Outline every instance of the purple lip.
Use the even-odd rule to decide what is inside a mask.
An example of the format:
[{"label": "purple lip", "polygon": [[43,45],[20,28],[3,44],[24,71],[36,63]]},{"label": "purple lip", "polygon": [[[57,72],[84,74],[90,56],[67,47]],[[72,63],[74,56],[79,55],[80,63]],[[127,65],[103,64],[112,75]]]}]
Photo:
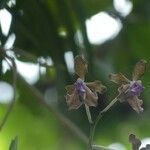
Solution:
[{"label": "purple lip", "polygon": [[81,94],[85,93],[85,84],[83,80],[79,79],[75,82],[75,89],[79,95],[80,94]]},{"label": "purple lip", "polygon": [[131,84],[129,91],[129,94],[136,96],[139,96],[142,91],[144,90],[144,86],[143,88],[142,84],[139,83],[135,81],[135,82]]}]

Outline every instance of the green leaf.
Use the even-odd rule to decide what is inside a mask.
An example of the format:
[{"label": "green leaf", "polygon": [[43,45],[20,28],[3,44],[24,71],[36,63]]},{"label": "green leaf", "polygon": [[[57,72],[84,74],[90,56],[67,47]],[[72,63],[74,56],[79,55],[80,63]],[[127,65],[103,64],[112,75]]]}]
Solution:
[{"label": "green leaf", "polygon": [[17,150],[17,148],[18,138],[16,136],[11,142],[9,149],[10,150]]}]

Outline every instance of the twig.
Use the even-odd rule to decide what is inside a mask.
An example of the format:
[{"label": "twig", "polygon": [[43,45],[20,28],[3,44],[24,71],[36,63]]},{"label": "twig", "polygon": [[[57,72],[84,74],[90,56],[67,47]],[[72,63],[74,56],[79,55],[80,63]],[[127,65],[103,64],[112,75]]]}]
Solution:
[{"label": "twig", "polygon": [[[92,129],[92,125],[93,123],[90,111],[89,106],[88,107],[85,103],[85,108],[87,116],[90,126],[90,134],[91,136]],[[87,147],[88,150],[92,150],[92,143],[90,142],[92,142],[90,137],[89,136],[89,141]]]},{"label": "twig", "polygon": [[90,111],[89,106],[88,107],[85,103],[85,108],[88,120],[90,124],[94,124],[93,123]]},{"label": "twig", "polygon": [[118,100],[117,96],[114,100],[112,100],[108,106],[100,112],[102,114],[108,111]]},{"label": "twig", "polygon": [[92,130],[90,136],[90,143],[94,142],[93,141],[94,136],[96,127],[99,121],[103,116],[103,114],[109,110],[118,100],[118,97],[115,98],[115,99],[110,102],[108,106],[105,106],[107,107],[103,109],[98,115],[92,127]]},{"label": "twig", "polygon": [[26,51],[25,51],[22,49],[15,47],[11,48],[13,49],[7,49],[7,51],[11,51],[9,50],[14,51],[14,53],[18,54],[18,55],[22,56],[31,61],[34,63],[38,63],[40,66],[45,67],[52,67],[45,62],[40,62],[38,59],[38,57]]}]

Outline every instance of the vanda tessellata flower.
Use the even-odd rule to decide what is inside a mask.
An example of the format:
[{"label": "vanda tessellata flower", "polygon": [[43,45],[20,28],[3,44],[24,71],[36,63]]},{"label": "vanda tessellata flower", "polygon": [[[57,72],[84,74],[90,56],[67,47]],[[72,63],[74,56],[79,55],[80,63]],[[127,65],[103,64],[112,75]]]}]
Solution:
[{"label": "vanda tessellata flower", "polygon": [[83,57],[79,56],[76,56],[75,59],[75,66],[74,64],[75,73],[78,77],[77,81],[72,85],[67,85],[66,88],[67,93],[66,97],[66,101],[69,108],[70,109],[77,109],[83,104],[87,105],[88,106],[92,106],[96,107],[97,106],[97,102],[98,98],[97,92],[102,93],[105,91],[106,91],[106,87],[99,81],[95,80],[97,81],[87,83],[84,81],[85,75],[87,72],[87,66],[88,66],[86,61]]},{"label": "vanda tessellata flower", "polygon": [[127,101],[132,108],[138,113],[142,112],[143,110],[144,109],[140,106],[143,104],[143,101],[138,98],[143,90],[144,90],[144,88],[142,84],[141,80],[138,80],[144,73],[146,69],[146,64],[148,63],[144,60],[140,60],[135,66],[135,67],[132,74],[132,80],[127,79],[124,75],[120,73],[118,74],[110,74],[109,79],[110,77],[110,80],[120,85],[119,89],[118,87],[119,95],[118,94],[117,98],[120,102],[124,102]]}]

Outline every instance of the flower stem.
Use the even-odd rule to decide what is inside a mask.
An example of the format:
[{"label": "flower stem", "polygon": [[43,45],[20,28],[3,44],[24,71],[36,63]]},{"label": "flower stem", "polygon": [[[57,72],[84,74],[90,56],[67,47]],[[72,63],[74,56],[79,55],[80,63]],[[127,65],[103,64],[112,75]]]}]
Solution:
[{"label": "flower stem", "polygon": [[103,116],[103,114],[109,110],[118,100],[117,96],[115,99],[110,102],[108,106],[105,106],[107,107],[103,109],[98,115],[94,123],[95,124],[92,124],[91,132],[90,133],[89,144],[93,145],[92,144],[95,132],[96,127],[99,121]]},{"label": "flower stem", "polygon": [[[93,143],[93,140],[95,132],[96,127],[99,121],[102,117],[101,113],[100,112],[96,119],[94,123],[94,124],[91,125],[91,128],[89,140],[89,145],[91,145],[92,147]],[[91,148],[91,150],[92,150],[92,149]]]},{"label": "flower stem", "polygon": [[88,146],[88,150],[92,150],[93,148],[92,149],[93,142],[92,144],[93,140],[92,141],[93,138],[93,133],[92,135],[93,131],[93,126],[94,128],[93,124],[90,124],[90,134]]},{"label": "flower stem", "polygon": [[85,103],[85,108],[88,119],[89,123],[92,124],[93,124],[93,123],[90,111],[89,106],[88,107]]},{"label": "flower stem", "polygon": [[112,100],[108,106],[105,106],[107,107],[103,109],[100,113],[102,114],[108,111],[118,100],[117,96],[116,98]]},{"label": "flower stem", "polygon": [[88,144],[88,148],[86,149],[91,150],[92,150],[92,143],[91,136],[93,129],[92,130],[93,126],[93,123],[90,111],[89,106],[88,107],[85,103],[85,108],[87,116],[90,126],[90,135]]}]

